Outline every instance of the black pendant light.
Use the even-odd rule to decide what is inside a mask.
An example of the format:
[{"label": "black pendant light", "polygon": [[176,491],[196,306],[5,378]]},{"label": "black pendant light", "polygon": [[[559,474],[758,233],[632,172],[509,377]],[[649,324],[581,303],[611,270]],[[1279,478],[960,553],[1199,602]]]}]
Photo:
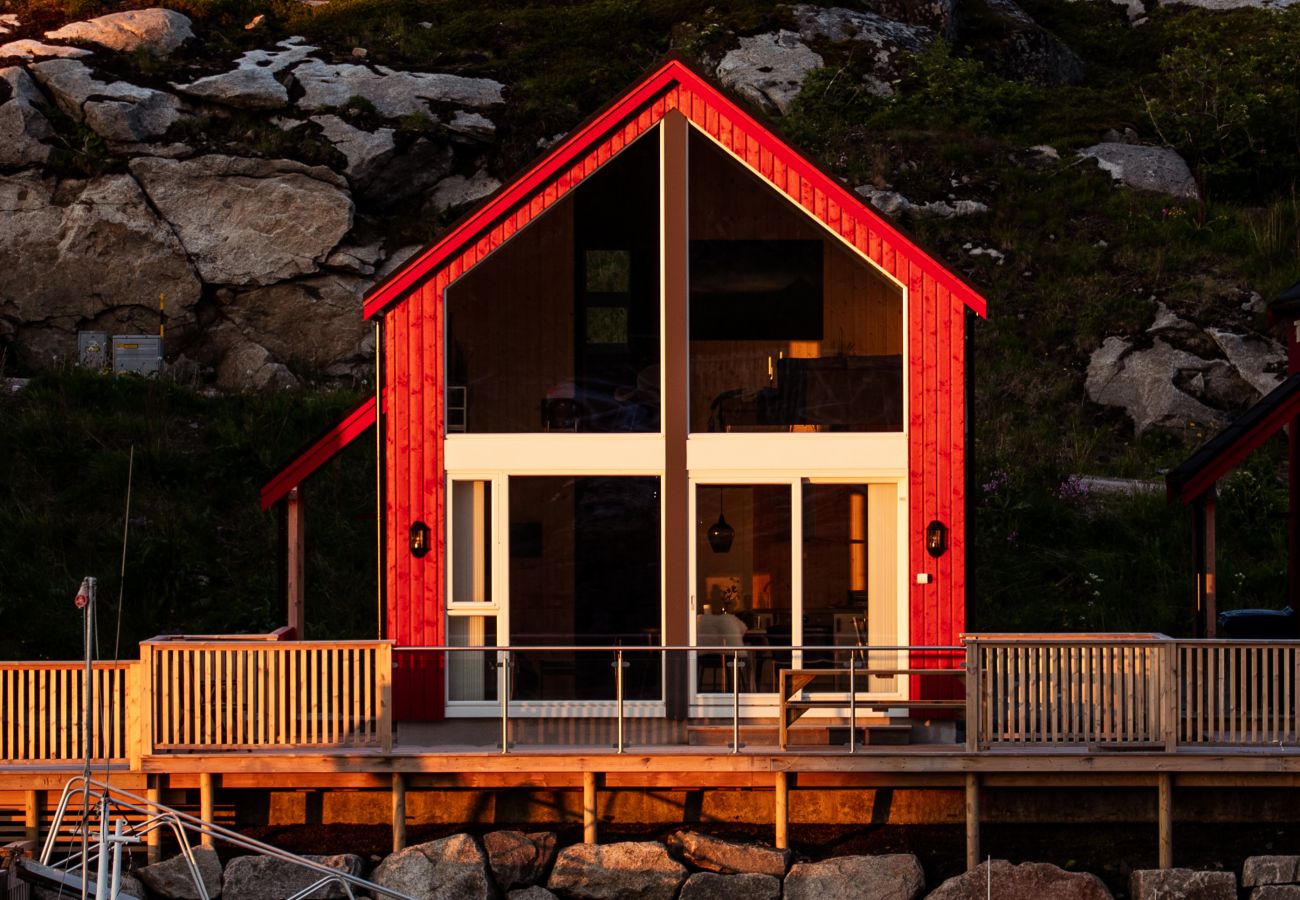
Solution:
[{"label": "black pendant light", "polygon": [[714,553],[727,553],[731,549],[735,534],[734,528],[726,522],[723,510],[723,490],[720,486],[719,491],[720,512],[719,519],[708,529],[707,540]]}]

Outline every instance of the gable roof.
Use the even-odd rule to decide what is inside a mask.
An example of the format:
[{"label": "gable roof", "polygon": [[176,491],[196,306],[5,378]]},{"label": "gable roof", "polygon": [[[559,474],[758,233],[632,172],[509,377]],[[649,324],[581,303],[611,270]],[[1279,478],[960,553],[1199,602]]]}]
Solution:
[{"label": "gable roof", "polygon": [[761,176],[892,274],[899,258],[911,264],[982,317],[987,314],[986,301],[974,289],[923,250],[845,186],[802,156],[680,59],[673,57],[578,128],[525,172],[481,204],[441,238],[365,296],[362,313],[369,319],[382,314],[440,269],[459,262],[457,276],[559,200],[621,148],[658,123],[671,110],[676,109]]},{"label": "gable roof", "polygon": [[1169,502],[1180,500],[1187,504],[1203,495],[1219,480],[1300,413],[1300,373],[1292,375],[1197,450],[1186,460],[1166,475]]}]

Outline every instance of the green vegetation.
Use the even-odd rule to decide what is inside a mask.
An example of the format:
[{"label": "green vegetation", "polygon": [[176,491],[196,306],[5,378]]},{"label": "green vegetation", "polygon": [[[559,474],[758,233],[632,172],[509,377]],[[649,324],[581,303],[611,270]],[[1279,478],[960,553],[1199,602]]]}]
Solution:
[{"label": "green vegetation", "polygon": [[[134,468],[121,637],[125,654],[142,638],[171,631],[196,633],[257,632],[283,624],[284,614],[278,602],[277,528],[274,514],[259,511],[260,484],[361,398],[356,390],[214,397],[163,381],[66,371],[35,377],[24,391],[0,398],[0,605],[0,619],[14,626],[0,632],[0,658],[78,658],[82,625],[72,600],[83,575],[100,577],[100,654],[113,656],[129,460],[134,446]],[[363,439],[318,473],[307,488],[309,632],[316,637],[355,637],[375,634],[374,445]]]},{"label": "green vegetation", "polygon": [[[1186,634],[1191,595],[1189,514],[1159,494],[1107,497],[1086,494],[1075,474],[1156,480],[1192,450],[1180,437],[1154,432],[1137,437],[1125,415],[1088,404],[1082,387],[1089,356],[1111,333],[1142,334],[1158,300],[1192,321],[1266,329],[1263,314],[1243,307],[1253,290],[1267,299],[1300,278],[1300,65],[1300,8],[1274,13],[1158,9],[1138,28],[1111,4],[1025,0],[1026,10],[1078,52],[1090,72],[1082,85],[1047,90],[1008,80],[981,62],[981,24],[976,20],[955,45],[941,43],[907,61],[891,98],[867,90],[865,49],[817,46],[828,66],[810,77],[793,113],[773,126],[851,185],[888,185],[917,200],[973,197],[989,204],[989,214],[956,219],[906,218],[900,224],[990,298],[990,319],[977,323],[973,627],[989,629],[1159,629]],[[23,626],[0,637],[0,656],[76,653],[77,620],[70,601],[80,575],[95,571],[114,600],[127,448],[138,448],[123,640],[174,627],[191,631],[260,629],[277,622],[274,520],[257,509],[256,486],[357,398],[350,391],[214,398],[168,384],[63,373],[39,377],[26,392],[0,400],[0,615]],[[790,24],[785,11],[765,0],[720,0],[707,7],[681,0],[482,0],[337,0],[317,9],[293,0],[182,0],[170,4],[196,18],[202,41],[180,55],[224,65],[236,52],[296,33],[344,58],[359,45],[373,63],[497,78],[510,86],[510,102],[499,115],[493,170],[505,176],[536,157],[538,141],[569,130],[673,49],[697,60],[716,59],[740,35]],[[309,618],[325,634],[373,634],[373,450],[360,445],[309,484],[310,509]],[[1221,486],[1219,558],[1221,605],[1281,605],[1284,584],[1285,496],[1279,439]],[[1174,145],[1192,164],[1206,199],[1187,202],[1121,188],[1074,152],[1110,130],[1132,129],[1142,141]],[[332,151],[236,115],[189,124],[255,152],[317,161]],[[68,169],[93,173],[115,164],[97,139],[66,124]],[[63,0],[60,8],[29,0],[23,20],[48,22],[117,8],[101,0]],[[358,100],[340,111],[361,123],[374,113]],[[126,60],[143,75],[156,75],[156,60]],[[968,254],[966,246],[996,248],[1006,260]],[[411,136],[432,126],[414,118],[400,125]],[[250,32],[242,26],[260,13],[267,21]],[[1046,143],[1060,158],[1029,150]]]}]

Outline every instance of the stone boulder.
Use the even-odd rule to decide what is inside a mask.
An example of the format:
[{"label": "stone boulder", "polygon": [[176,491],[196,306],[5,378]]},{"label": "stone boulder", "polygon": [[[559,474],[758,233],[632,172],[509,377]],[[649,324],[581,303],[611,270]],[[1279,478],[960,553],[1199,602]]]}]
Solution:
[{"label": "stone boulder", "polygon": [[924,889],[924,874],[918,859],[912,854],[885,854],[887,855],[838,857],[815,863],[799,863],[792,866],[784,882],[784,900],[915,900]]},{"label": "stone boulder", "polygon": [[21,24],[20,19],[17,14],[9,13],[0,14],[0,35],[8,34],[15,28]]},{"label": "stone boulder", "polygon": [[22,39],[0,44],[0,58],[11,57],[26,60],[42,58],[78,58],[92,55],[92,51],[82,48],[53,45],[30,39]]},{"label": "stone boulder", "polygon": [[343,179],[329,169],[285,160],[248,159],[211,155],[185,160],[137,157],[128,165],[161,215],[170,223],[206,283],[238,285],[263,285],[314,272],[351,228],[354,208]]},{"label": "stone boulder", "polygon": [[[185,858],[178,855],[167,860],[141,868],[137,873],[140,879],[151,894],[164,900],[198,900],[201,896]],[[212,848],[200,846],[193,848],[192,853],[209,900],[214,900],[222,895],[222,867],[216,851]]]},{"label": "stone boulder", "polygon": [[[289,862],[269,857],[251,855],[233,858],[226,866],[224,872],[223,890],[227,898],[238,898],[242,900],[278,900],[295,895],[323,878],[320,873]],[[364,869],[362,857],[351,854],[330,856],[305,856],[307,860],[353,876],[360,876]],[[308,894],[309,900],[348,897],[347,893],[339,883],[330,883]]]},{"label": "stone boulder", "polygon": [[387,856],[370,876],[370,880],[380,885],[406,894],[419,900],[490,900],[498,895],[488,868],[487,858],[478,842],[471,835],[459,834],[438,840],[410,847]]},{"label": "stone boulder", "polygon": [[780,878],[768,875],[748,873],[744,874],[724,875],[706,872],[692,874],[682,887],[678,900],[780,900],[782,887]]},{"label": "stone boulder", "polygon": [[956,11],[956,0],[867,0],[863,5],[870,10],[886,19],[907,24],[926,27],[949,40],[957,38],[958,18]]},{"label": "stone boulder", "polygon": [[452,171],[455,161],[454,150],[443,141],[422,137],[391,158],[386,165],[375,167],[372,176],[361,192],[371,206],[383,209],[404,199],[420,195],[432,188]]},{"label": "stone boulder", "polygon": [[1300,883],[1300,856],[1284,855],[1251,856],[1244,861],[1241,884],[1244,889],[1265,885],[1290,884]]},{"label": "stone boulder", "polygon": [[288,105],[289,95],[287,86],[281,79],[281,73],[305,59],[318,48],[304,43],[298,38],[290,38],[277,44],[278,50],[254,49],[243,54],[235,63],[236,68],[228,72],[201,78],[187,85],[173,84],[176,89],[188,95],[234,107],[258,109],[279,109]]},{"label": "stone boulder", "polygon": [[194,37],[190,19],[175,10],[151,8],[113,13],[82,22],[74,22],[45,34],[46,39],[83,41],[121,52],[131,52],[141,48],[156,56],[168,56],[182,44]]},{"label": "stone boulder", "polygon": [[182,337],[194,327],[194,310],[203,288],[174,232],[153,211],[136,181],[127,175],[107,175],[84,181],[43,179],[31,171],[0,178],[0,260],[0,319],[18,323],[17,342],[32,364],[48,364],[52,357],[69,357],[75,352],[77,328],[90,327],[101,317],[121,308],[128,312],[120,330],[152,330],[158,324],[153,306],[160,292],[166,291],[170,324]]},{"label": "stone boulder", "polygon": [[865,198],[872,206],[888,215],[910,214],[934,216],[942,218],[949,218],[988,213],[988,206],[981,202],[970,200],[915,202],[895,191],[880,189],[870,185],[863,185],[855,188],[855,193]]},{"label": "stone boulder", "polygon": [[1274,884],[1260,886],[1253,889],[1249,896],[1249,900],[1300,900],[1300,884]]},{"label": "stone boulder", "polygon": [[556,900],[556,895],[550,891],[538,885],[533,885],[526,888],[512,890],[507,893],[507,900]]},{"label": "stone boulder", "polygon": [[25,70],[19,67],[0,68],[0,167],[21,167],[44,164],[48,159],[52,149],[43,142],[54,136],[54,130],[37,106],[43,102],[43,96]]},{"label": "stone boulder", "polygon": [[1274,340],[1258,335],[1244,335],[1210,327],[1206,332],[1217,345],[1234,369],[1261,397],[1274,389],[1283,381],[1286,364],[1286,350]]},{"label": "stone boulder", "polygon": [[489,141],[495,136],[496,130],[495,123],[480,113],[461,110],[456,110],[444,124],[449,131],[479,141]]},{"label": "stone boulder", "polygon": [[357,128],[336,115],[318,115],[310,120],[321,128],[322,136],[345,156],[347,163],[344,173],[355,188],[363,189],[382,173],[396,154],[395,130],[391,128],[379,128],[372,132]]},{"label": "stone boulder", "polygon": [[1094,159],[1102,170],[1111,175],[1112,179],[1138,189],[1154,191],[1182,198],[1199,199],[1199,191],[1188,165],[1177,152],[1169,148],[1116,142],[1103,142],[1078,151],[1079,158]]},{"label": "stone boulder", "polygon": [[984,42],[981,52],[989,58],[993,67],[1005,76],[1047,87],[1078,83],[1085,77],[1085,66],[1079,57],[1057,37],[1040,25],[1012,0],[978,0],[990,26],[1001,34]]},{"label": "stone boulder", "polygon": [[451,175],[437,183],[430,195],[427,205],[438,212],[468,204],[490,195],[500,188],[500,182],[485,171],[480,170],[471,176]]},{"label": "stone boulder", "polygon": [[668,847],[694,868],[721,874],[756,873],[783,878],[793,859],[793,852],[749,843],[735,842],[692,831],[678,831],[667,840]]},{"label": "stone boulder", "polygon": [[991,895],[1002,900],[1038,900],[1045,897],[1054,900],[1110,900],[1113,896],[1097,876],[1086,873],[1072,873],[1047,863],[1028,863],[1014,865],[1005,860],[994,860],[990,863],[984,863],[969,871],[947,880],[927,896],[926,900],[986,900],[991,887]]},{"label": "stone boulder", "polygon": [[653,842],[626,842],[606,845],[579,844],[561,850],[546,886],[554,893],[570,900],[673,900],[688,875],[686,868],[670,857],[663,845]]},{"label": "stone boulder", "polygon": [[52,59],[32,65],[31,73],[50,94],[61,109],[77,122],[82,122],[107,140],[130,142],[150,140],[162,136],[181,116],[179,99],[167,93],[122,82],[105,83],[95,78],[90,69],[82,62],[72,59]]},{"label": "stone boulder", "polygon": [[557,847],[557,836],[552,832],[525,833],[518,831],[494,831],[484,836],[483,844],[488,856],[489,864],[498,885],[504,890],[514,887],[536,885],[544,876],[548,868],[554,861]]},{"label": "stone boulder", "polygon": [[1162,338],[1156,338],[1152,347],[1144,350],[1134,349],[1134,342],[1124,337],[1110,336],[1090,358],[1084,388],[1095,403],[1123,408],[1134,421],[1135,431],[1139,434],[1154,426],[1177,430],[1201,432],[1226,425],[1227,417],[1182,389],[1175,381],[1180,380],[1190,387],[1196,386],[1196,376],[1201,375],[1200,385],[1203,390],[1205,373],[1219,374],[1216,370],[1227,365],[1221,361],[1207,360],[1172,346]]},{"label": "stone boulder", "polygon": [[860,11],[841,8],[823,8],[807,5],[798,5],[791,8],[801,38],[808,42],[823,40],[835,43],[853,42],[865,45],[868,52],[866,59],[874,73],[879,77],[888,77],[897,74],[900,57],[907,53],[919,53],[932,43],[935,35],[932,29],[891,20],[872,12]]},{"label": "stone boulder", "polygon": [[803,85],[808,73],[825,65],[823,58],[803,44],[797,32],[784,31],[741,38],[739,47],[726,53],[715,71],[722,83],[757,105],[769,111],[784,114],[789,112]]},{"label": "stone boulder", "polygon": [[434,118],[430,103],[450,104],[463,107],[482,108],[502,103],[504,85],[493,80],[438,73],[423,73],[392,70],[386,67],[351,64],[331,64],[309,58],[293,70],[294,77],[305,93],[297,102],[301,108],[314,111],[343,106],[350,98],[359,97],[370,102],[381,116],[392,119],[419,113]]},{"label": "stone boulder", "polygon": [[299,386],[298,378],[265,348],[242,333],[238,327],[228,322],[222,322],[206,329],[201,342],[191,348],[196,360],[212,367],[216,375],[216,387],[228,391],[262,391],[290,389]]},{"label": "stone boulder", "polygon": [[1130,877],[1130,900],[1238,900],[1237,877],[1231,872],[1198,871],[1184,868],[1173,868],[1162,870],[1134,870]]}]

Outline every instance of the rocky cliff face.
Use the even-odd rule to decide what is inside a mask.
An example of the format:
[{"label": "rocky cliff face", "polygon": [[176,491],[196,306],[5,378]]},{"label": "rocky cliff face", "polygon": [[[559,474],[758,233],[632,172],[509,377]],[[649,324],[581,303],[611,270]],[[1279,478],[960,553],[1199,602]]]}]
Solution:
[{"label": "rocky cliff face", "polygon": [[[229,390],[287,387],[312,379],[366,377],[373,359],[373,327],[360,319],[360,298],[464,207],[494,191],[510,173],[495,170],[500,121],[510,112],[511,86],[493,79],[372,64],[364,48],[326,50],[302,37],[270,37],[242,53],[178,12],[159,8],[122,12],[44,29],[10,14],[0,22],[0,94],[0,257],[0,338],[22,368],[42,368],[73,357],[77,331],[153,332],[160,295],[166,297],[169,367]],[[1079,83],[1088,70],[1075,51],[1010,0],[982,0],[960,12],[952,0],[875,0],[858,9],[801,5],[777,7],[768,30],[728,30],[726,39],[697,54],[724,84],[775,118],[790,114],[811,75],[848,59],[860,67],[861,90],[880,98],[894,98],[909,57],[977,29],[985,66],[1026,84],[1049,87]],[[1245,311],[1203,329],[1151,300],[1151,326],[1142,332],[1113,335],[1091,358],[1086,390],[1093,401],[1125,408],[1138,428],[1220,423],[1276,383],[1282,348],[1250,328],[1260,309],[1244,290]],[[1065,161],[1049,146],[1024,151],[1033,164],[1077,171],[1098,166],[1126,190],[1156,192],[1178,201],[1196,200],[1199,188],[1185,162],[1170,148],[1145,145],[1127,132],[1113,133]],[[879,177],[856,190],[885,213],[916,219],[999,216],[996,185],[941,195],[908,197]],[[1005,250],[967,241],[957,265],[979,256],[1001,265]],[[1147,9],[1135,0],[1122,6],[1140,21]],[[539,149],[559,137],[527,138]]]},{"label": "rocky cliff face", "polygon": [[[0,330],[20,364],[37,369],[72,357],[78,329],[152,333],[158,326],[159,297],[166,297],[169,366],[183,373],[205,372],[223,390],[293,386],[305,377],[367,375],[374,351],[372,328],[360,318],[361,295],[414,250],[387,239],[376,211],[414,200],[430,220],[495,190],[499,183],[482,168],[494,127],[491,116],[504,102],[504,85],[488,79],[326,61],[313,46],[293,37],[240,55],[223,71],[184,80],[143,85],[119,77],[124,53],[166,58],[196,41],[190,19],[172,10],[156,9],[113,14],[0,45],[0,56],[14,63],[0,70],[0,208],[7,225],[0,233]],[[98,173],[76,173],[68,159],[93,152]],[[253,156],[241,128],[274,149]],[[313,164],[274,153],[275,148],[317,159]],[[178,59],[164,68],[183,75],[190,67]]]}]

